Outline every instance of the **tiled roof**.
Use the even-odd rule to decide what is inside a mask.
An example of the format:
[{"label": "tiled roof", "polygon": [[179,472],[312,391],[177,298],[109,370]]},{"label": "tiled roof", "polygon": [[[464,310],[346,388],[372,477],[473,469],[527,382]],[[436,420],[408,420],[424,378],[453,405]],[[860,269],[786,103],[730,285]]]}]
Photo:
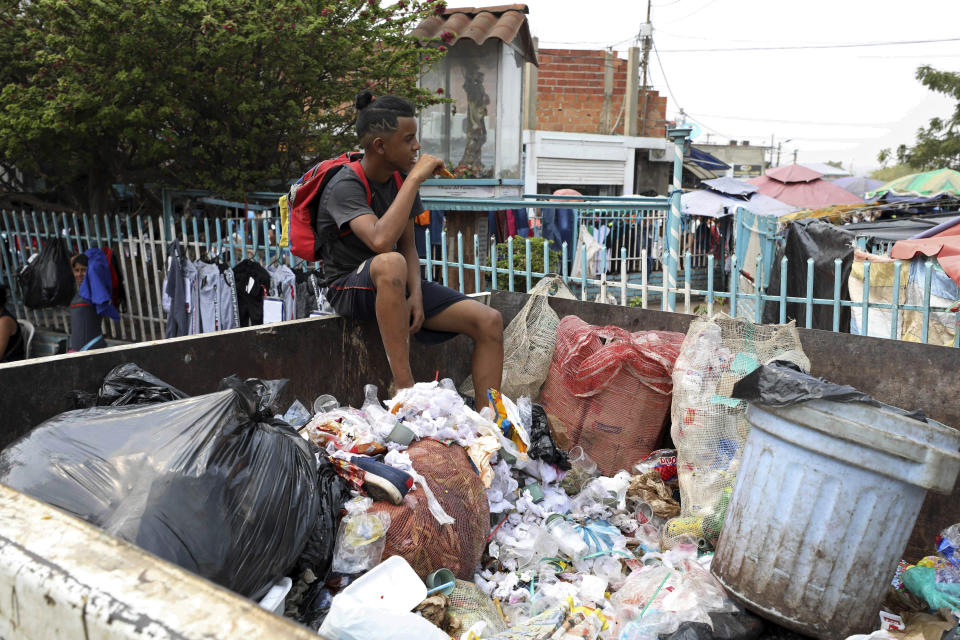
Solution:
[{"label": "tiled roof", "polygon": [[536,53],[526,16],[529,11],[525,4],[511,4],[486,7],[447,8],[442,15],[429,17],[413,30],[412,35],[417,38],[426,39],[438,38],[445,30],[456,34],[454,41],[465,38],[469,39],[479,45],[494,37],[510,44],[516,39],[520,50],[528,61],[538,65]]}]

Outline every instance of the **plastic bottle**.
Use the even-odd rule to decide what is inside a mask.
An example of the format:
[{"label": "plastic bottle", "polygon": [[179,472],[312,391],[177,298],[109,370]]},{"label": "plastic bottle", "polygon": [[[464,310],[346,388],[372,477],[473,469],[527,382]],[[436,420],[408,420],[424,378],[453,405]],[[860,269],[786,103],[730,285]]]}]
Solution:
[{"label": "plastic bottle", "polygon": [[544,525],[547,530],[551,535],[558,546],[560,551],[569,557],[574,559],[579,558],[586,554],[588,550],[588,545],[570,522],[561,514],[554,513],[546,518]]},{"label": "plastic bottle", "polygon": [[369,384],[364,387],[365,400],[361,408],[367,417],[367,420],[374,433],[380,440],[384,440],[388,438],[398,423],[397,417],[386,410],[381,404],[378,398],[378,390],[375,385]]}]

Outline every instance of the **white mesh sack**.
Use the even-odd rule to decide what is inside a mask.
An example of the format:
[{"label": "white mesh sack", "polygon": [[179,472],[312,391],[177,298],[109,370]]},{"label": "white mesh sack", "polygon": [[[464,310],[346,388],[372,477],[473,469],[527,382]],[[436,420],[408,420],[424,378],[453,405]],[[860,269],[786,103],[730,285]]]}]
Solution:
[{"label": "white mesh sack", "polygon": [[[561,278],[554,274],[548,274],[531,289],[526,304],[504,330],[504,351],[503,376],[500,391],[509,398],[515,399],[526,396],[535,401],[539,398],[540,389],[546,379],[554,352],[559,318],[549,305],[549,297],[575,299]],[[472,376],[468,376],[461,386],[460,393],[466,396],[474,396]]]},{"label": "white mesh sack", "polygon": [[669,548],[682,538],[689,537],[701,544],[716,544],[735,481],[749,427],[745,417],[747,403],[729,397],[735,383],[759,366],[775,360],[791,361],[808,372],[810,367],[809,360],[803,352],[794,322],[783,325],[761,325],[719,314],[711,318],[692,321],[673,371],[673,394],[671,410],[671,435],[677,449],[677,466],[681,500],[681,515],[667,522],[661,535],[664,547]]}]

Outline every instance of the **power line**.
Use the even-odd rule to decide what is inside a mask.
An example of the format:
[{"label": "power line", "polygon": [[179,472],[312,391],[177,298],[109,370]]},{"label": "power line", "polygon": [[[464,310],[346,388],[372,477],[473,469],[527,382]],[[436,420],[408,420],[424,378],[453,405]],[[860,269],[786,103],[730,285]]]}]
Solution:
[{"label": "power line", "polygon": [[700,114],[700,117],[735,120],[789,124],[835,126],[870,127],[882,128],[891,126],[895,123],[831,122],[807,121],[760,118],[737,116],[729,116],[713,114]]},{"label": "power line", "polygon": [[705,48],[681,49],[664,50],[664,52],[673,53],[702,52],[723,52],[748,51],[793,50],[827,49],[872,47],[938,43],[960,41],[960,38],[943,38],[942,39],[914,40],[856,43],[849,43],[814,45],[797,45],[762,47]]},{"label": "power line", "polygon": [[663,23],[666,24],[670,24],[678,22],[697,14],[701,12],[716,2],[718,0],[709,0],[707,3],[694,11],[684,16]]}]

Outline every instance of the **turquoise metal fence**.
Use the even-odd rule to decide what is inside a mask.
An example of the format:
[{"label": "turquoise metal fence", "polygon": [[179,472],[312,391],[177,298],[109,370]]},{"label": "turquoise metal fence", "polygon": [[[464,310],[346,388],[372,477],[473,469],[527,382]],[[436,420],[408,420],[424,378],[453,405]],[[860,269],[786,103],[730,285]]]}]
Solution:
[{"label": "turquoise metal fence", "polygon": [[[739,279],[728,276],[739,273],[746,252],[739,251],[726,260],[702,244],[695,230],[688,226],[682,234],[676,285],[665,283],[663,267],[668,200],[663,198],[583,199],[579,202],[544,196],[501,199],[424,198],[424,205],[435,211],[488,211],[526,208],[531,225],[542,233],[546,215],[560,207],[574,210],[572,241],[542,246],[543,269],[532,270],[534,240],[525,237],[518,248],[508,237],[503,251],[492,238],[442,231],[436,248],[428,228],[425,232],[427,251],[421,260],[425,277],[465,291],[527,290],[547,273],[559,273],[579,297],[626,305],[668,309],[671,292],[675,296],[677,311],[714,313],[721,310],[760,322],[765,305],[772,303],[781,322],[787,320],[787,304],[803,304],[807,327],[811,324],[813,309],[830,308],[834,331],[849,329],[840,326],[841,310],[849,308],[858,320],[860,333],[870,334],[871,312],[889,312],[892,319],[890,338],[900,338],[904,316],[917,314],[921,342],[929,342],[931,322],[951,335],[957,347],[957,303],[945,300],[933,283],[942,275],[934,261],[923,262],[911,284],[911,301],[902,295],[900,262],[895,262],[891,301],[871,302],[870,264],[865,265],[862,302],[841,299],[841,264],[836,262],[833,276],[834,296],[826,298],[813,297],[814,274],[812,260],[807,262],[805,295],[768,294],[764,285],[744,292]],[[282,262],[294,267],[303,264],[270,238],[271,228],[279,236],[278,218],[181,218],[165,226],[156,219],[139,216],[127,217],[0,211],[0,274],[10,289],[10,305],[20,317],[31,321],[39,328],[67,332],[69,326],[66,309],[30,310],[21,303],[15,275],[49,238],[62,236],[76,253],[94,246],[114,249],[126,287],[120,323],[105,322],[107,337],[129,341],[153,340],[164,337],[163,286],[168,244],[177,237],[190,259],[216,255],[232,265],[248,257],[264,264]],[[790,265],[785,259],[773,267],[769,252],[754,253],[757,282],[767,283],[770,268],[780,268],[782,279]],[[580,239],[580,224],[610,228],[600,256],[586,238]]]}]

